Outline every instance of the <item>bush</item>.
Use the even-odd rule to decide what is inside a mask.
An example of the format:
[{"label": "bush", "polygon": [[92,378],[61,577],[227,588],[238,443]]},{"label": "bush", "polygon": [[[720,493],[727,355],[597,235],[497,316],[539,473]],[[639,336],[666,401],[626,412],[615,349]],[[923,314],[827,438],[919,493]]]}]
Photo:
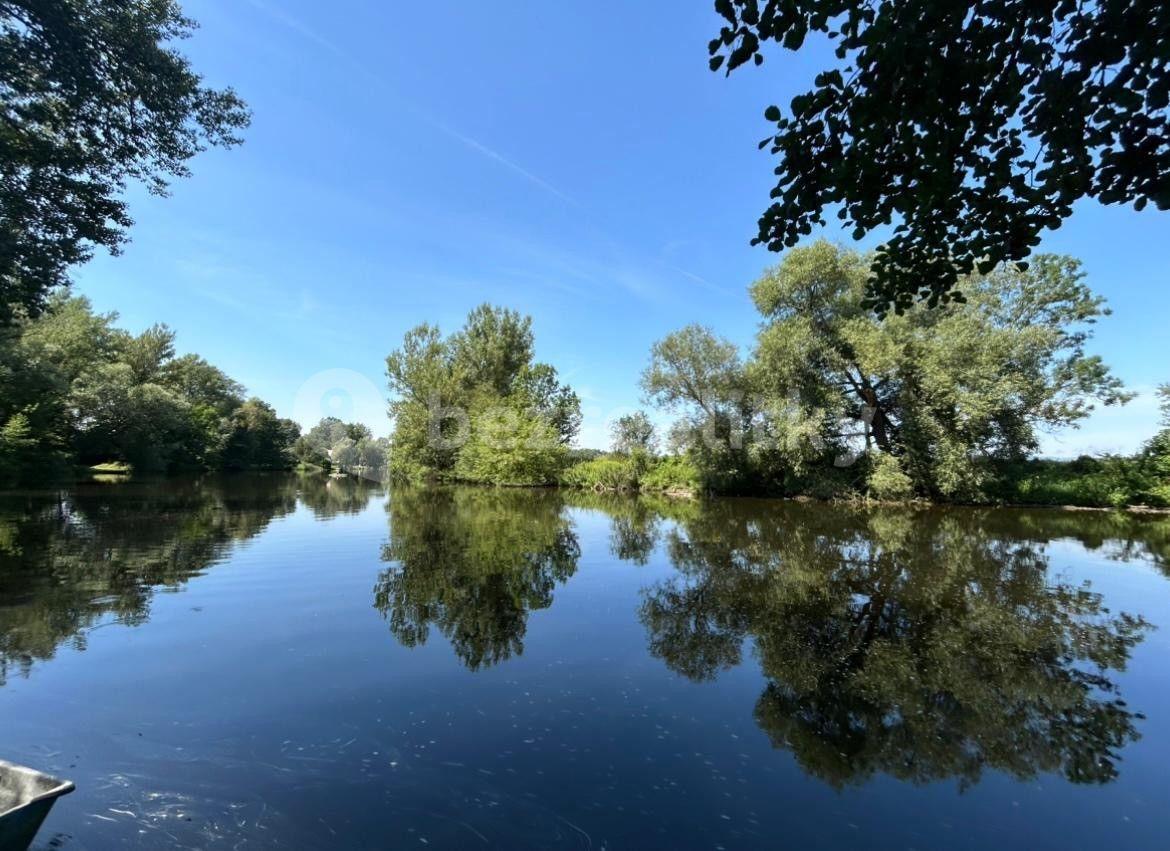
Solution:
[{"label": "bush", "polygon": [[508,410],[474,417],[470,438],[460,451],[454,470],[455,478],[463,481],[502,485],[540,485],[556,483],[565,465],[566,448],[560,444],[557,430],[541,417]]},{"label": "bush", "polygon": [[647,491],[673,493],[696,493],[702,489],[700,472],[688,459],[678,456],[670,456],[656,460],[640,481],[640,490]]},{"label": "bush", "polygon": [[1170,506],[1166,491],[1170,481],[1159,477],[1155,464],[1145,456],[1129,457],[1108,455],[1095,458],[1084,457],[1071,461],[1037,460],[1002,466],[987,493],[993,499],[1009,503],[1093,507],[1122,507],[1136,505]]},{"label": "bush", "polygon": [[561,483],[568,486],[596,490],[637,490],[639,485],[638,473],[630,459],[618,456],[608,456],[578,463],[564,471],[560,479]]},{"label": "bush", "polygon": [[873,459],[867,479],[868,494],[871,498],[879,500],[906,500],[914,497],[914,485],[897,458],[889,454],[881,453]]}]

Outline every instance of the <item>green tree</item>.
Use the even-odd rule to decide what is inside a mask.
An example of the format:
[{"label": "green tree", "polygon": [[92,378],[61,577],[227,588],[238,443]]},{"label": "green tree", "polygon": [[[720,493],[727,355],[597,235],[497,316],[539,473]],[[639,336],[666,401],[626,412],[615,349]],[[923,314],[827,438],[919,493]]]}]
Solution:
[{"label": "green tree", "polygon": [[542,417],[524,409],[505,405],[472,410],[471,415],[472,427],[470,437],[461,448],[453,471],[456,478],[467,481],[504,485],[540,485],[553,483],[566,463],[567,453],[554,426]]},{"label": "green tree", "polygon": [[222,464],[226,469],[289,469],[293,463],[293,448],[300,435],[300,427],[295,421],[278,418],[273,408],[260,400],[254,398],[248,400],[233,413],[228,422]]},{"label": "green tree", "polygon": [[96,245],[117,252],[131,223],[123,193],[130,181],[143,182],[152,193],[165,194],[169,178],[187,175],[187,161],[209,145],[234,146],[249,120],[248,110],[232,90],[207,88],[175,45],[192,32],[195,22],[184,16],[175,0],[5,0],[0,3],[0,96],[5,106],[4,130],[0,139],[0,324],[11,323],[20,311],[37,314],[51,288],[68,283],[68,268],[89,258]]},{"label": "green tree", "polygon": [[243,403],[245,392],[244,387],[198,355],[187,354],[166,362],[161,371],[161,383],[194,405],[207,406],[220,416],[225,416]]},{"label": "green tree", "polygon": [[567,446],[579,431],[582,420],[579,396],[567,385],[561,384],[556,369],[550,365],[541,363],[524,364],[514,382],[512,395],[518,397],[519,404],[550,424],[557,433],[559,442]]},{"label": "green tree", "polygon": [[645,412],[639,411],[634,413],[621,416],[611,425],[612,445],[614,451],[623,454],[628,454],[638,451],[652,455],[656,448],[657,440],[654,426]]},{"label": "green tree", "polygon": [[157,384],[140,382],[134,368],[125,363],[117,362],[102,367],[78,383],[70,397],[70,402],[76,412],[74,425],[78,450],[83,460],[91,462],[113,458],[126,461],[143,470],[165,470],[174,462],[190,436],[190,406],[176,394]]},{"label": "green tree", "polygon": [[872,259],[873,276],[863,302],[868,306],[902,312],[921,296],[932,304],[951,300],[962,276],[1028,257],[1046,229],[1058,228],[1080,198],[1093,198],[1104,203],[1170,208],[1170,69],[1164,50],[1170,9],[1162,0],[1102,0],[1089,4],[1040,0],[1003,3],[908,0],[880,4],[818,0],[716,0],[715,7],[726,23],[709,46],[712,70],[762,62],[768,41],[796,52],[811,38],[832,43],[838,64],[817,75],[812,90],[793,98],[787,111],[772,105],[764,113],[777,132],[760,144],[779,156],[773,202],[760,219],[756,242],[777,251],[792,247],[824,222],[827,206],[860,237],[893,224],[893,235]]},{"label": "green tree", "polygon": [[33,463],[38,454],[38,442],[33,433],[28,417],[23,413],[15,413],[0,428],[0,482],[14,478]]},{"label": "green tree", "polygon": [[752,297],[767,322],[760,334],[753,369],[756,385],[771,404],[784,404],[791,420],[804,421],[808,432],[843,448],[852,439],[869,449],[896,456],[920,492],[947,497],[977,496],[989,461],[1021,458],[1036,449],[1039,429],[1074,425],[1090,413],[1096,400],[1110,406],[1130,398],[1099,357],[1084,353],[1093,323],[1109,311],[1085,285],[1077,260],[1041,254],[1026,272],[1010,266],[963,280],[968,302],[931,310],[922,305],[879,321],[865,309],[867,258],[822,241],[792,251],[752,286]]},{"label": "green tree", "polygon": [[369,470],[383,470],[386,466],[388,458],[389,441],[385,438],[359,440],[358,446],[359,464]]},{"label": "green tree", "polygon": [[349,437],[344,437],[332,447],[330,458],[333,464],[344,470],[356,467],[360,460],[360,454],[357,443]]},{"label": "green tree", "polygon": [[174,331],[164,324],[155,324],[136,337],[127,338],[121,345],[120,360],[131,368],[135,381],[140,384],[160,383],[164,366],[175,358],[174,340],[176,336]]},{"label": "green tree", "polygon": [[[463,328],[445,339],[438,328],[425,323],[406,333],[402,347],[387,356],[387,375],[394,398],[389,409],[394,422],[389,469],[395,478],[453,477],[502,483],[550,481],[567,456],[566,447],[580,427],[580,401],[570,388],[560,383],[555,368],[533,361],[531,319],[509,310],[482,304],[470,313]],[[517,431],[509,436],[498,426],[501,419],[515,420]]]},{"label": "green tree", "polygon": [[315,452],[327,456],[334,446],[349,435],[349,431],[345,423],[335,417],[325,417],[305,435],[305,439]]},{"label": "green tree", "polygon": [[760,475],[764,465],[757,452],[761,444],[747,439],[759,414],[758,400],[737,346],[717,336],[708,328],[693,323],[653,344],[649,363],[642,375],[641,384],[646,401],[669,411],[680,413],[681,417],[672,429],[671,446],[687,453],[702,471],[705,487],[721,491],[754,489],[760,486]]},{"label": "green tree", "polygon": [[463,327],[448,343],[454,372],[469,390],[487,389],[502,397],[511,394],[518,376],[532,362],[534,341],[531,326],[531,318],[509,309],[483,304],[470,311]]}]

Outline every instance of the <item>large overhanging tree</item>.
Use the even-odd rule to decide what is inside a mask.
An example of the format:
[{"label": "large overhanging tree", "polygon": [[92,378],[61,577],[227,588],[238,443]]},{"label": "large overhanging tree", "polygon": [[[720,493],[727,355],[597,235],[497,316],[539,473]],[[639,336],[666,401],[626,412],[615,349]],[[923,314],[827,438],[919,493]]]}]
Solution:
[{"label": "large overhanging tree", "polygon": [[975,0],[965,2],[833,0],[716,0],[715,9],[727,22],[709,46],[712,70],[762,62],[767,41],[798,51],[811,36],[828,38],[839,64],[818,75],[811,90],[792,99],[789,110],[768,106],[765,118],[776,123],[776,134],[760,144],[780,156],[772,203],[760,219],[756,242],[778,251],[795,245],[832,211],[860,237],[890,225],[894,231],[874,260],[867,298],[879,313],[904,310],[920,297],[932,304],[956,298],[959,276],[1028,257],[1044,230],[1058,227],[1082,197],[1108,204],[1170,207],[1170,7],[1164,0]]},{"label": "large overhanging tree", "polygon": [[50,289],[67,283],[69,267],[88,259],[96,245],[117,252],[131,223],[122,195],[129,182],[143,182],[152,193],[165,193],[169,178],[186,176],[188,160],[209,145],[232,146],[250,118],[246,107],[232,90],[208,88],[174,45],[192,32],[195,23],[183,15],[176,0],[0,0],[0,325],[10,323],[15,312],[38,313]]}]

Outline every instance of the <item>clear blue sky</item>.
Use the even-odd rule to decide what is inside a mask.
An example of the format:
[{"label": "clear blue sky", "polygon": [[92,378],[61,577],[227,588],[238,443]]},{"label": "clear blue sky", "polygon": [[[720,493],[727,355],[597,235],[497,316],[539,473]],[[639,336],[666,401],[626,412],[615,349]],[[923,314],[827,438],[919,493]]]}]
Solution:
[{"label": "clear blue sky", "polygon": [[[554,4],[452,2],[439,14],[428,4],[355,0],[185,0],[184,9],[203,26],[184,48],[212,84],[234,86],[252,106],[255,120],[241,148],[205,153],[166,200],[132,192],[133,240],[121,257],[100,256],[77,274],[78,288],[101,310],[118,310],[131,331],[161,320],[177,330],[179,349],[207,356],[287,416],[310,421],[329,411],[364,420],[379,434],[386,434],[384,360],[408,328],[426,319],[453,331],[470,308],[486,300],[532,314],[539,358],[554,364],[584,397],[583,445],[604,445],[606,419],[640,405],[637,381],[652,341],[689,322],[700,321],[748,348],[758,323],[745,288],[776,256],[748,244],[771,184],[771,159],[755,145],[769,131],[762,110],[806,88],[828,58],[826,52],[773,53],[766,64],[725,77],[707,71],[705,43],[719,28],[709,0],[599,0]],[[1084,260],[1091,286],[1108,298],[1115,314],[1101,325],[1093,346],[1130,386],[1147,394],[1123,412],[1096,415],[1082,430],[1046,440],[1049,454],[1132,448],[1152,431],[1157,417],[1149,389],[1170,377],[1167,336],[1170,215],[1087,205],[1043,246]]]}]

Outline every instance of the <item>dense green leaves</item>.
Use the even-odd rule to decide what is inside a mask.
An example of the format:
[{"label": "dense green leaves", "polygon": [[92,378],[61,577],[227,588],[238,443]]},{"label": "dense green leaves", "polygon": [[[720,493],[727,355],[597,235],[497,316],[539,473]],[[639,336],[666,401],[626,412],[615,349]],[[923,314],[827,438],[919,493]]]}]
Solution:
[{"label": "dense green leaves", "polygon": [[742,364],[735,347],[693,325],[655,344],[642,384],[650,400],[685,414],[673,433],[674,441],[703,472],[707,486],[726,491],[758,489],[829,496],[863,492],[883,500],[918,495],[963,500],[986,498],[997,464],[1019,461],[1037,450],[1040,430],[1077,425],[1098,404],[1117,404],[1130,398],[1100,359],[1084,351],[1094,322],[1107,313],[1102,300],[1088,291],[1076,260],[1041,254],[1025,272],[1010,264],[963,280],[966,301],[931,309],[918,304],[900,315],[877,319],[866,307],[869,257],[821,241],[791,251],[752,286],[751,294],[764,319],[752,357]]},{"label": "dense green leaves", "polygon": [[1167,209],[1170,197],[1170,6],[1160,0],[1102,0],[1089,4],[1052,0],[941,3],[925,0],[873,4],[859,0],[718,0],[714,6],[726,23],[709,47],[712,68],[730,71],[751,60],[761,65],[767,41],[798,51],[811,33],[824,36],[833,44],[839,65],[816,76],[811,90],[794,98],[786,111],[771,105],[764,113],[777,131],[760,145],[780,157],[772,203],[760,219],[756,241],[778,251],[792,247],[825,221],[830,208],[859,237],[892,224],[893,234],[873,259],[866,304],[881,312],[906,310],[920,297],[934,304],[961,297],[960,276],[1028,257],[1045,229],[1057,228],[1080,198]]},{"label": "dense green leaves", "polygon": [[13,436],[0,462],[4,479],[24,478],[73,461],[87,462],[124,461],[141,470],[245,468],[284,468],[291,462],[290,450],[300,431],[294,422],[278,419],[272,409],[258,400],[244,401],[244,388],[214,366],[194,354],[175,356],[173,331],[157,324],[136,337],[114,327],[115,314],[95,315],[86,299],[52,296],[43,315],[0,330],[0,429],[11,427]]},{"label": "dense green leaves", "polygon": [[87,259],[97,245],[117,252],[131,223],[123,193],[130,181],[143,182],[152,193],[165,193],[169,179],[187,175],[187,161],[209,145],[232,146],[250,119],[245,105],[231,90],[207,88],[175,46],[193,30],[195,23],[183,16],[176,0],[1,0],[0,5],[0,106],[4,117],[0,145],[0,325],[10,322],[18,313],[39,313],[51,288],[67,283],[68,268]]},{"label": "dense green leaves", "polygon": [[896,456],[920,492],[955,498],[976,498],[987,460],[1021,458],[1036,449],[1038,429],[1074,425],[1091,411],[1096,400],[1111,405],[1128,398],[1100,359],[1083,351],[1092,323],[1107,311],[1083,283],[1078,263],[1067,258],[1041,255],[1025,273],[1010,266],[964,280],[967,302],[933,310],[918,305],[900,316],[876,320],[865,310],[866,258],[822,242],[793,251],[751,288],[754,300],[768,321],[760,335],[757,354],[758,382],[767,397],[789,399],[797,414],[817,419],[827,440]]},{"label": "dense green leaves", "polygon": [[569,386],[561,384],[554,367],[533,361],[531,319],[510,310],[484,304],[471,311],[462,329],[445,339],[438,328],[424,323],[406,333],[402,346],[387,357],[387,376],[395,398],[390,407],[395,426],[391,440],[390,473],[402,479],[450,478],[499,484],[541,484],[553,482],[567,460],[567,446],[579,429],[581,418],[579,399]]}]

